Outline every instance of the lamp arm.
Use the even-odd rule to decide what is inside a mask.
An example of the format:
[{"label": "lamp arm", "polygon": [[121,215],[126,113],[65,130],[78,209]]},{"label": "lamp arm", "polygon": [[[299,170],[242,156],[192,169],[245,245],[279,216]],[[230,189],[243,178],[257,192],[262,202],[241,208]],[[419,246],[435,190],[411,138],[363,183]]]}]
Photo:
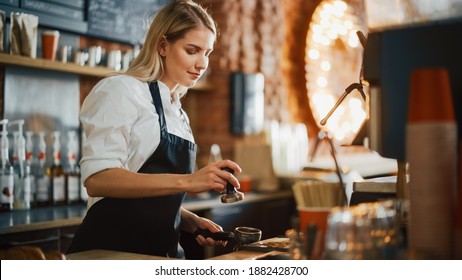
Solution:
[{"label": "lamp arm", "polygon": [[362,90],[362,84],[358,83],[354,83],[352,84],[346,88],[344,92],[333,107],[328,113],[320,122],[320,124],[324,126],[325,125],[327,121],[343,101],[349,93],[355,89],[357,89],[360,91],[364,98],[365,98],[364,92]]}]

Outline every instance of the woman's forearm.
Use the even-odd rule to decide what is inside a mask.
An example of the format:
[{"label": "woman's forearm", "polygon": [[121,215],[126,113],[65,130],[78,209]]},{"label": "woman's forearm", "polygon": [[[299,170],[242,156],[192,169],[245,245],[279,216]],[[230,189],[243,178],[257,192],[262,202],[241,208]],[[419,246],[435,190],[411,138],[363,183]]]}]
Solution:
[{"label": "woman's forearm", "polygon": [[239,189],[239,183],[236,177],[229,172],[222,170],[224,167],[228,167],[237,172],[242,171],[237,164],[229,160],[222,160],[222,161],[211,163],[205,167],[191,174],[146,174],[138,173],[121,168],[113,168],[104,170],[94,174],[87,178],[85,182],[85,186],[89,195],[95,197],[135,198],[168,195],[183,192],[201,192],[213,190],[220,192],[224,190],[228,181]]},{"label": "woman's forearm", "polygon": [[198,219],[198,216],[194,213],[184,208],[181,208],[181,220],[182,222],[180,228],[185,231],[188,232],[192,233],[196,230],[198,226],[196,223],[196,219]]},{"label": "woman's forearm", "polygon": [[167,195],[173,194],[186,191],[186,175],[178,174],[145,174],[133,172],[122,168],[113,168],[111,169],[107,169],[94,174],[85,180],[85,186],[89,195],[95,197],[133,198],[147,197]]}]

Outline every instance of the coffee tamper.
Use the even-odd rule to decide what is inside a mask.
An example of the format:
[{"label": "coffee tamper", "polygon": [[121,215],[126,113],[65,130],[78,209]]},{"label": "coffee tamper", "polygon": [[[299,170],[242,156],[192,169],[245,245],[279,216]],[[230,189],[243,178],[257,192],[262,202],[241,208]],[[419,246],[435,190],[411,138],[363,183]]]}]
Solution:
[{"label": "coffee tamper", "polygon": [[[241,192],[237,191],[233,185],[229,182],[227,182],[226,186],[226,190],[225,194],[221,197],[221,202],[224,203],[230,203],[237,202],[243,200],[244,196],[245,195]],[[229,172],[232,174],[234,174],[234,170],[230,169],[232,168],[230,168],[226,167],[221,169]]]}]

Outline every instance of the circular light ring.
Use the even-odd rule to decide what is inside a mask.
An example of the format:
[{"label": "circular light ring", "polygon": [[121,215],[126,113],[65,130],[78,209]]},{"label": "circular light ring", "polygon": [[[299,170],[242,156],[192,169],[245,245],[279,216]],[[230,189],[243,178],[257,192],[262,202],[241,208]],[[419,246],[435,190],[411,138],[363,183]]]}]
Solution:
[{"label": "circular light ring", "polygon": [[[318,124],[333,107],[335,103],[349,85],[359,81],[363,52],[355,31],[365,29],[353,12],[354,10],[343,1],[337,0],[325,0],[318,6],[313,14],[307,36],[306,47],[306,75],[309,104],[314,118]],[[366,105],[357,92],[353,90],[345,99],[328,120],[325,126],[319,125],[322,130],[327,130],[339,144],[350,144],[364,121],[366,117]]]}]

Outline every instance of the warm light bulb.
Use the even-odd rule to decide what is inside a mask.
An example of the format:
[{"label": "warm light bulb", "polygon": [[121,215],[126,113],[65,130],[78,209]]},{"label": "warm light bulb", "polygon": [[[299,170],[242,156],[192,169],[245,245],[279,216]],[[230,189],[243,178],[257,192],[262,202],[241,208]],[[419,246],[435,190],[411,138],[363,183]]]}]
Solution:
[{"label": "warm light bulb", "polygon": [[330,29],[329,29],[327,33],[328,33],[328,37],[333,40],[334,40],[338,38],[338,34],[334,28]]},{"label": "warm light bulb", "polygon": [[330,26],[330,21],[327,19],[321,19],[320,24],[324,29],[328,29]]},{"label": "warm light bulb", "polygon": [[322,70],[328,72],[326,71],[330,71],[331,67],[331,66],[330,62],[326,61],[322,61],[320,65]]},{"label": "warm light bulb", "polygon": [[353,48],[355,48],[359,46],[359,42],[358,38],[354,37],[350,37],[348,40],[348,45]]},{"label": "warm light bulb", "polygon": [[346,133],[350,132],[352,128],[352,124],[350,122],[346,121],[344,122],[343,122],[341,126],[341,130],[345,132]]},{"label": "warm light bulb", "polygon": [[330,15],[328,11],[327,10],[323,10],[319,12],[319,17],[322,19],[326,19],[328,20]]},{"label": "warm light bulb", "polygon": [[322,34],[320,33],[313,33],[313,41],[315,41],[317,43],[321,44],[323,42],[323,38],[324,38]]},{"label": "warm light bulb", "polygon": [[323,37],[322,40],[321,44],[324,46],[329,46],[331,42],[331,40],[327,37]]},{"label": "warm light bulb", "polygon": [[332,10],[333,10],[332,12],[335,16],[340,17],[342,17],[344,13],[345,9],[340,6],[342,5],[334,5]]},{"label": "warm light bulb", "polygon": [[343,1],[342,1],[338,0],[340,1],[334,1],[334,4],[333,4],[335,8],[342,11],[342,12],[346,11],[347,7],[347,4]]},{"label": "warm light bulb", "polygon": [[326,2],[326,3],[323,4],[323,10],[331,14],[333,14],[335,10],[334,6],[331,4]]},{"label": "warm light bulb", "polygon": [[344,115],[346,110],[344,105],[342,104],[340,105],[339,105],[337,109],[334,113],[333,115],[337,115],[340,116]]},{"label": "warm light bulb", "polygon": [[353,97],[349,100],[348,104],[351,110],[361,110],[362,108],[362,103],[360,99],[358,98]]},{"label": "warm light bulb", "polygon": [[314,105],[316,112],[318,112],[318,115],[326,115],[335,103],[334,99],[331,95],[323,93],[315,93],[312,97],[312,101]]},{"label": "warm light bulb", "polygon": [[312,27],[312,29],[313,33],[318,34],[322,33],[323,32],[323,28],[322,27],[320,24],[314,24]]},{"label": "warm light bulb", "polygon": [[351,20],[345,20],[343,26],[344,26],[348,29],[352,29],[353,28],[353,24]]},{"label": "warm light bulb", "polygon": [[318,77],[317,81],[317,85],[321,88],[323,88],[327,86],[327,80],[326,78],[321,76],[322,77]]},{"label": "warm light bulb", "polygon": [[339,141],[343,141],[341,140],[345,139],[346,135],[344,131],[340,130],[336,130],[334,136],[334,138],[338,140]]},{"label": "warm light bulb", "polygon": [[309,55],[310,59],[315,60],[317,60],[318,59],[320,55],[318,50],[316,49],[312,49],[309,51]]}]

